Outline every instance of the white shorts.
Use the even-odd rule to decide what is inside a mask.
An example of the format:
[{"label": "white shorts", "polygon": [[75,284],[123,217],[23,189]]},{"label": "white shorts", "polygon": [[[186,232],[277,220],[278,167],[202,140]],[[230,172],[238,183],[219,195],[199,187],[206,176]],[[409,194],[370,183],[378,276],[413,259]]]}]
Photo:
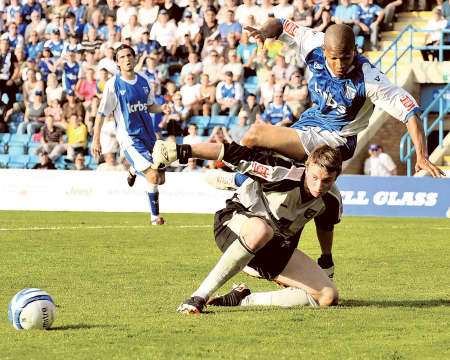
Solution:
[{"label": "white shorts", "polygon": [[150,151],[142,149],[139,151],[136,147],[130,146],[124,149],[124,153],[125,157],[130,164],[138,173],[142,173],[151,167],[153,163],[152,155]]},{"label": "white shorts", "polygon": [[326,130],[319,127],[303,127],[299,129],[295,128],[298,135],[307,155],[309,155],[317,146],[326,144],[334,148],[340,149],[344,161],[352,157],[356,147],[356,136],[346,137],[341,136],[338,132]]}]

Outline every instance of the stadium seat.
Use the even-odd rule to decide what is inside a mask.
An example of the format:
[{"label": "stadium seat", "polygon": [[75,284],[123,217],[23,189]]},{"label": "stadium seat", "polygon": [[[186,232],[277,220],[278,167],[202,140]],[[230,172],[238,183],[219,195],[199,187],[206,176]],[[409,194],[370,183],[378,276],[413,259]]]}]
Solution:
[{"label": "stadium seat", "polygon": [[5,154],[7,149],[7,145],[10,139],[11,135],[8,133],[0,133],[0,154]]},{"label": "stadium seat", "polygon": [[60,156],[54,163],[55,167],[60,170],[64,170],[68,168],[67,166],[67,162],[65,161],[66,157],[64,156]]},{"label": "stadium seat", "polygon": [[222,115],[218,115],[216,116],[212,116],[210,121],[208,125],[208,128],[211,129],[215,127],[216,126],[224,127],[228,127],[229,120],[229,116]]},{"label": "stadium seat", "polygon": [[8,167],[10,168],[17,169],[23,169],[27,168],[27,165],[29,161],[29,156],[27,155],[11,155],[10,153],[10,158],[8,163]]},{"label": "stadium seat", "polygon": [[9,159],[9,155],[7,154],[0,154],[0,168],[6,168],[8,167]]},{"label": "stadium seat", "polygon": [[239,122],[239,117],[235,116],[231,116],[230,118],[229,116],[229,122],[228,127],[231,128],[237,126]]},{"label": "stadium seat", "polygon": [[[8,153],[12,152],[11,151],[11,147],[23,148],[21,154],[25,154],[27,150],[27,145],[31,138],[30,135],[24,134],[12,134],[9,141],[8,146]],[[14,150],[16,154],[17,154],[19,150]]]},{"label": "stadium seat", "polygon": [[188,120],[188,124],[195,124],[200,128],[207,128],[210,121],[210,117],[208,116],[193,116]]},{"label": "stadium seat", "polygon": [[11,155],[22,155],[26,153],[26,146],[25,146],[18,144],[8,145],[8,153]]},{"label": "stadium seat", "polygon": [[41,142],[31,141],[27,144],[28,155],[29,154],[35,155],[36,154],[36,150],[41,146]]},{"label": "stadium seat", "polygon": [[28,169],[32,169],[38,162],[39,164],[39,156],[32,154],[29,155],[29,160],[27,166]]}]

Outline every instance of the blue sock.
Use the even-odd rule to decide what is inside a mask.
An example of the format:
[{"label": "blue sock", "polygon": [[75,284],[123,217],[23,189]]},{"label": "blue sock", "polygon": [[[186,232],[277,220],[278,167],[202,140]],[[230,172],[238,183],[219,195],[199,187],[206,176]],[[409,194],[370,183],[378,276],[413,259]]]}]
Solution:
[{"label": "blue sock", "polygon": [[159,215],[159,192],[157,191],[153,192],[147,192],[149,200],[151,212],[151,215],[152,219],[158,217]]},{"label": "blue sock", "polygon": [[245,181],[247,178],[248,180],[248,176],[245,175],[241,173],[236,173],[234,183],[235,181],[236,186],[240,187]]}]

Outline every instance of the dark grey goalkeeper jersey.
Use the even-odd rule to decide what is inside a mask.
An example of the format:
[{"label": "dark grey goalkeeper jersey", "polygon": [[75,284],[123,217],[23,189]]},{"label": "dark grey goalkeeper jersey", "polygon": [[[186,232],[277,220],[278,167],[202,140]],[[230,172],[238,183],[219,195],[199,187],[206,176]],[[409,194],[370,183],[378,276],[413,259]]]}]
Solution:
[{"label": "dark grey goalkeeper jersey", "polygon": [[271,224],[274,230],[286,237],[294,236],[303,228],[305,224],[313,218],[318,228],[330,232],[340,220],[342,212],[342,203],[340,194],[335,184],[326,194],[319,198],[312,198],[304,191],[304,165],[298,164],[293,161],[278,157],[264,151],[257,151],[239,145],[235,143],[225,145],[223,161],[232,169],[250,176],[238,190],[232,200],[241,203],[248,211],[264,218]]}]

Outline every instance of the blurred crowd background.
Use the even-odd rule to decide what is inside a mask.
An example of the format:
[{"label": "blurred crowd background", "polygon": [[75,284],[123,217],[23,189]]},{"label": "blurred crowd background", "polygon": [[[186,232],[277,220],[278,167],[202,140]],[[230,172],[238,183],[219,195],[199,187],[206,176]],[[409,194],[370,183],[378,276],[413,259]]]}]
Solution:
[{"label": "blurred crowd background", "polygon": [[[257,44],[244,28],[248,26],[258,28],[270,17],[291,19],[300,25],[323,31],[333,23],[346,23],[354,28],[359,52],[378,50],[379,31],[391,29],[398,11],[435,9],[429,27],[437,33],[448,26],[450,15],[450,1],[397,1],[265,0],[213,0],[121,0],[71,0],[0,0],[0,167],[122,170],[128,166],[120,153],[115,134],[114,119],[108,118],[102,130],[101,139],[103,154],[101,159],[92,159],[89,149],[95,117],[105,83],[118,70],[114,61],[114,49],[121,43],[129,44],[136,50],[137,58],[136,70],[149,76],[158,103],[168,103],[173,111],[169,115],[153,114],[153,124],[158,136],[182,143],[239,141],[250,125],[256,121],[263,121],[279,126],[290,126],[310,104],[304,63],[296,55],[295,51],[276,39]],[[173,167],[172,171],[201,171],[203,167],[214,168],[223,166],[220,162],[199,162],[192,159],[186,167]],[[430,43],[439,41],[440,37],[429,36]],[[432,53],[424,53],[428,60]]]}]

